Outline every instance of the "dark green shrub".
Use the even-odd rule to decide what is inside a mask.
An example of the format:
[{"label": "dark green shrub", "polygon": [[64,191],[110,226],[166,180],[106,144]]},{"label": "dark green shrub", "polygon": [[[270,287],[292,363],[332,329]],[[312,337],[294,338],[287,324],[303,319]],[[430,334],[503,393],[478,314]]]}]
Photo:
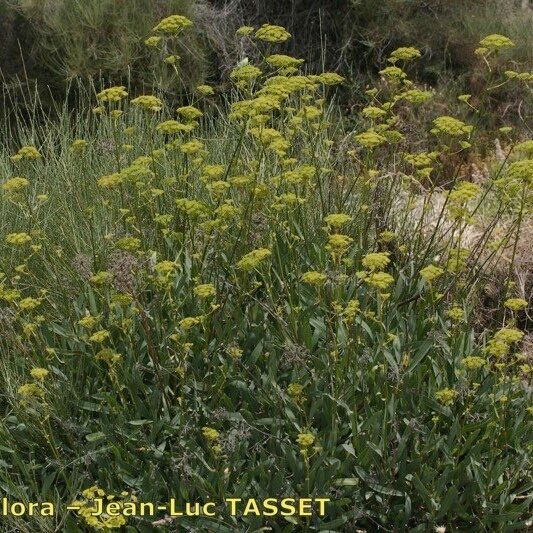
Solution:
[{"label": "dark green shrub", "polygon": [[[154,81],[168,88],[175,87],[177,82],[170,70],[154,69],[150,49],[142,43],[158,19],[173,13],[183,13],[190,17],[194,0],[130,0],[47,0],[43,1],[29,0],[8,0],[2,5],[7,14],[6,22],[11,35],[9,55],[13,56],[17,46],[16,23],[21,20],[25,25],[25,32],[31,32],[33,44],[27,39],[21,51],[23,57],[35,57],[48,73],[52,84],[75,78],[90,79],[104,78],[108,80],[124,82],[125,71],[132,83],[153,85]],[[180,49],[182,78],[179,82],[194,83],[201,79],[203,70],[202,44],[193,34]],[[10,74],[23,74],[12,70]]]}]

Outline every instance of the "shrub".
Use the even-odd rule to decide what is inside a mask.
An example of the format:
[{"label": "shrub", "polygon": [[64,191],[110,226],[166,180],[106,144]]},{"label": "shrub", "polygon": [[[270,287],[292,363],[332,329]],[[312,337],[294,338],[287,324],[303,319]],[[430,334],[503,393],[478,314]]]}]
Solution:
[{"label": "shrub", "polygon": [[[409,79],[408,66],[419,54],[411,47],[395,51],[382,66],[380,86],[367,91],[357,131],[349,131],[329,97],[344,78],[333,72],[305,76],[292,58],[271,57],[274,41],[288,38],[286,30],[272,27],[241,29],[239,38],[252,41],[267,57],[257,64],[241,63],[231,72],[232,90],[221,96],[205,85],[191,94],[188,105],[170,109],[163,93],[134,95],[121,85],[97,93],[93,113],[21,130],[16,146],[3,146],[0,242],[1,398],[1,485],[11,498],[55,500],[65,529],[121,527],[127,519],[93,518],[89,511],[96,497],[112,494],[121,506],[132,501],[199,501],[271,496],[331,498],[326,517],[231,516],[222,504],[219,516],[188,518],[127,518],[134,530],[192,528],[210,531],[271,527],[277,530],[433,529],[500,530],[525,528],[530,506],[531,396],[529,355],[521,350],[524,334],[517,326],[525,307],[508,301],[522,297],[511,277],[519,237],[531,207],[531,164],[527,143],[518,144],[512,131],[505,132],[507,157],[495,162],[489,179],[477,185],[462,178],[462,162],[478,143],[477,110],[465,100],[461,116],[446,116],[433,109],[432,126],[423,142],[406,127],[401,110],[432,112],[432,96]],[[490,329],[475,329],[476,298],[502,253],[512,252],[497,319]],[[155,35],[163,60],[174,53],[175,36],[191,32],[186,18],[165,19]],[[5,516],[9,528],[43,530],[52,526],[40,518]],[[488,77],[487,98],[492,83],[529,84],[529,74],[517,73],[496,81]],[[457,162],[452,178],[441,188],[444,159]],[[498,60],[496,50],[480,51],[478,60],[489,66]],[[65,510],[75,500],[79,512]]]},{"label": "shrub", "polygon": [[[135,85],[158,83],[161,88],[176,88],[176,80],[168,66],[154,70],[149,67],[153,64],[151,50],[143,45],[143,41],[157,21],[163,16],[177,11],[191,15],[193,0],[163,0],[155,2],[146,0],[88,0],[56,1],[10,0],[10,6],[14,13],[18,13],[30,26],[33,38],[33,52],[39,61],[44,64],[58,81],[75,78],[96,79],[100,77],[117,82],[131,79]],[[193,84],[201,80],[204,64],[201,42],[193,33],[189,33],[188,42],[178,46],[183,75],[179,82]],[[30,53],[28,49],[22,51],[25,57]]]}]

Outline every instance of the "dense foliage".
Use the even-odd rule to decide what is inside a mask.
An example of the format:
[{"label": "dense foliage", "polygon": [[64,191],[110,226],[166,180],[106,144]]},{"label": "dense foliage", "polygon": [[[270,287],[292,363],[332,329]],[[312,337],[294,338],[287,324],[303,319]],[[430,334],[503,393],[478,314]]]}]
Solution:
[{"label": "dense foliage", "polygon": [[[43,99],[63,100],[65,84],[102,78],[108,84],[155,87],[177,96],[201,81],[215,83],[224,80],[234,64],[246,57],[256,61],[255,48],[234,38],[234,31],[243,24],[259,25],[266,21],[287,27],[295,37],[281,45],[280,51],[305,59],[309,70],[341,70],[347,80],[339,95],[346,110],[361,102],[361,94],[367,83],[373,83],[384,60],[394,49],[406,43],[416,43],[423,55],[415,67],[419,80],[439,88],[440,104],[453,114],[456,96],[466,92],[476,97],[483,89],[484,70],[473,53],[480,39],[489,34],[505,34],[515,42],[513,60],[515,69],[532,68],[533,52],[529,35],[533,20],[533,10],[519,0],[431,0],[275,0],[6,0],[0,0],[0,74],[21,101],[21,89],[35,86]],[[155,21],[177,11],[194,20],[196,29],[177,41],[180,60],[179,84],[173,70],[156,62],[150,50],[142,46],[142,41]],[[513,91],[493,91],[491,102],[485,102],[488,117],[495,121],[502,115],[525,128],[519,105],[528,95],[514,86]]]},{"label": "dense foliage", "polygon": [[[2,521],[16,531],[81,531],[122,526],[125,519],[90,517],[87,512],[97,491],[145,501],[219,501],[226,497],[331,497],[326,518],[230,516],[221,504],[216,518],[128,518],[128,530],[258,531],[266,525],[277,531],[433,530],[498,531],[526,528],[531,506],[531,354],[524,343],[528,304],[512,276],[520,239],[532,211],[533,141],[517,138],[511,126],[492,132],[502,154],[487,159],[487,175],[474,184],[464,165],[476,151],[481,110],[500,86],[530,91],[532,74],[502,67],[515,45],[510,38],[492,33],[481,41],[473,57],[485,70],[484,89],[475,103],[468,94],[461,96],[458,116],[441,115],[434,105],[435,94],[410,80],[407,73],[422,53],[411,45],[395,49],[381,65],[379,83],[366,91],[355,131],[343,122],[333,95],[344,79],[337,73],[303,74],[302,61],[275,50],[291,36],[282,26],[240,27],[237,37],[261,54],[261,62],[242,62],[231,71],[232,88],[222,95],[209,85],[197,85],[186,105],[170,109],[162,92],[134,95],[122,86],[109,87],[96,94],[93,112],[62,113],[59,120],[19,125],[15,139],[5,139],[0,160],[0,385],[0,487],[11,499],[55,501],[60,511],[56,519],[6,516]],[[161,20],[145,43],[167,67],[179,70],[178,40],[192,31],[190,19],[176,15]],[[479,327],[480,294],[494,273],[502,273],[497,309],[489,325]],[[431,131],[412,127],[430,113]],[[81,507],[78,513],[65,511],[75,499]]]}]

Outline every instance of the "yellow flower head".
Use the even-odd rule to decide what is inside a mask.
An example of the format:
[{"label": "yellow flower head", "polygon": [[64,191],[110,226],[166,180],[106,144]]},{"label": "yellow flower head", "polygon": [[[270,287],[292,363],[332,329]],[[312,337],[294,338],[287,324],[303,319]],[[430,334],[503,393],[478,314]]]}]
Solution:
[{"label": "yellow flower head", "polygon": [[264,24],[256,31],[255,36],[260,40],[268,42],[275,43],[283,42],[289,39],[291,35],[286,29],[281,26],[272,25],[268,24]]},{"label": "yellow flower head", "polygon": [[95,343],[101,343],[108,339],[110,335],[110,332],[104,329],[96,332],[92,335],[89,337],[89,341]]},{"label": "yellow flower head", "polygon": [[308,432],[306,433],[302,433],[298,434],[297,439],[296,439],[301,448],[307,448],[311,446],[312,446],[315,441],[315,439],[314,435]]},{"label": "yellow flower head", "polygon": [[421,57],[421,53],[417,48],[413,47],[400,47],[392,52],[388,59],[389,62],[395,64],[398,60],[406,61],[410,61]]},{"label": "yellow flower head", "polygon": [[19,306],[22,310],[26,310],[28,311],[32,310],[36,308],[41,304],[41,300],[35,298],[29,297],[28,297],[19,301]]},{"label": "yellow flower head", "polygon": [[433,265],[429,265],[420,271],[420,275],[426,282],[430,283],[445,273],[443,269],[437,266]]},{"label": "yellow flower head", "polygon": [[162,39],[162,37],[160,36],[150,36],[143,42],[149,47],[154,48],[158,46]]},{"label": "yellow flower head", "polygon": [[521,156],[525,156],[527,158],[533,158],[533,139],[529,139],[531,140],[524,141],[516,145],[513,151]]},{"label": "yellow flower head", "polygon": [[89,330],[94,328],[98,322],[99,318],[95,316],[89,315],[84,316],[86,317],[81,318],[78,322],[79,325]]},{"label": "yellow flower head", "polygon": [[327,225],[333,228],[339,228],[353,220],[353,217],[347,214],[340,213],[333,214],[327,215],[324,219]]},{"label": "yellow flower head", "polygon": [[192,329],[192,327],[201,323],[201,316],[198,316],[194,317],[186,317],[182,319],[179,323],[179,327],[186,331]]},{"label": "yellow flower head", "polygon": [[302,274],[301,279],[303,282],[308,283],[312,285],[323,285],[327,279],[326,274],[316,271],[309,271]]},{"label": "yellow flower head", "polygon": [[161,20],[152,30],[154,33],[158,33],[170,36],[174,36],[180,33],[184,29],[193,25],[192,21],[185,16],[177,15],[172,15]]},{"label": "yellow flower head", "polygon": [[525,300],[521,298],[509,298],[504,302],[504,306],[511,310],[516,311],[522,310],[527,308],[528,304],[529,303]]},{"label": "yellow flower head", "polygon": [[470,357],[465,357],[462,361],[462,365],[468,370],[477,370],[481,368],[487,364],[487,361],[481,357],[473,356],[468,356]]},{"label": "yellow flower head", "polygon": [[490,51],[498,51],[504,48],[511,48],[515,46],[515,44],[512,40],[505,36],[498,34],[492,34],[482,39],[479,43],[481,47]]},{"label": "yellow flower head", "polygon": [[200,202],[195,200],[191,200],[183,198],[178,198],[176,202],[177,207],[185,212],[189,217],[194,218],[202,218],[207,216],[209,212],[209,208],[204,204]]},{"label": "yellow flower head", "polygon": [[358,299],[353,299],[348,302],[346,306],[342,312],[342,316],[347,323],[352,324],[360,310],[360,303]]},{"label": "yellow flower head", "polygon": [[241,358],[243,353],[243,351],[240,347],[236,346],[230,346],[227,350],[228,353],[233,360],[237,360]]},{"label": "yellow flower head", "polygon": [[32,239],[30,235],[24,232],[20,232],[22,233],[13,233],[6,235],[5,239],[8,244],[19,245],[23,245],[31,241]]},{"label": "yellow flower head", "polygon": [[196,286],[193,290],[194,294],[201,298],[208,298],[216,295],[216,290],[213,284],[211,283],[207,283],[209,284],[203,284]]},{"label": "yellow flower head", "polygon": [[504,343],[511,344],[517,342],[523,338],[524,334],[525,333],[515,328],[502,328],[495,333],[493,338],[497,341],[506,342]]},{"label": "yellow flower head", "polygon": [[238,66],[233,69],[230,74],[230,78],[235,81],[240,82],[246,82],[251,81],[259,77],[262,73],[261,69],[252,65],[246,64],[244,65]]},{"label": "yellow flower head", "polygon": [[304,388],[301,384],[295,383],[290,383],[287,389],[287,392],[290,397],[294,399],[298,399],[302,396]]},{"label": "yellow flower head", "polygon": [[357,275],[367,283],[373,287],[377,288],[380,291],[384,291],[388,289],[390,285],[394,282],[393,276],[385,272],[378,271],[369,273],[365,272],[358,272]]},{"label": "yellow flower head", "polygon": [[179,56],[172,54],[173,55],[166,56],[163,60],[163,62],[170,65],[174,65],[180,58]]},{"label": "yellow flower head", "polygon": [[407,101],[414,104],[421,104],[427,101],[433,97],[433,92],[429,91],[425,91],[418,89],[410,89],[403,92],[398,97]]},{"label": "yellow flower head", "polygon": [[29,185],[29,180],[23,177],[14,177],[5,181],[2,185],[2,189],[8,193],[15,193],[19,192],[24,189]]},{"label": "yellow flower head", "polygon": [[98,101],[103,102],[119,102],[124,98],[128,96],[128,92],[125,90],[125,86],[115,86],[103,90],[96,95]]},{"label": "yellow flower head", "polygon": [[155,96],[151,95],[141,95],[131,101],[132,105],[139,107],[145,110],[153,112],[158,112],[162,110],[163,104],[161,100]]},{"label": "yellow flower head", "polygon": [[45,379],[48,376],[49,372],[47,369],[43,368],[35,367],[30,370],[30,375],[35,379],[41,381]]},{"label": "yellow flower head", "polygon": [[382,117],[386,115],[387,115],[387,111],[381,108],[373,106],[366,106],[362,111],[363,116],[367,117],[365,118],[376,119]]},{"label": "yellow flower head", "polygon": [[180,150],[185,154],[190,155],[194,154],[198,152],[204,148],[204,144],[200,141],[196,139],[195,139],[181,145]]},{"label": "yellow flower head", "polygon": [[325,248],[334,256],[339,257],[345,253],[350,245],[354,239],[346,235],[337,233],[329,235],[328,239],[328,243]]},{"label": "yellow flower head", "polygon": [[120,249],[131,252],[135,252],[140,248],[141,244],[141,239],[134,237],[124,237],[115,242],[115,246]]},{"label": "yellow flower head", "polygon": [[124,180],[122,175],[118,173],[114,173],[109,175],[103,176],[97,180],[97,185],[104,189],[111,189],[116,187],[121,184]]},{"label": "yellow flower head", "polygon": [[77,152],[83,152],[87,147],[89,143],[86,140],[82,139],[75,139],[72,143],[71,147],[72,151]]},{"label": "yellow flower head", "polygon": [[458,394],[455,390],[447,388],[435,392],[435,397],[442,405],[447,406],[452,405],[456,398]]},{"label": "yellow flower head", "polygon": [[297,67],[302,64],[304,60],[281,54],[274,54],[269,56],[265,59],[267,63],[274,67],[279,69],[283,69],[291,67]]},{"label": "yellow flower head", "polygon": [[165,277],[170,275],[174,273],[177,269],[177,265],[174,261],[164,260],[155,264],[154,269],[160,276]]},{"label": "yellow flower head", "polygon": [[214,95],[215,91],[214,90],[211,86],[204,84],[196,87],[196,90],[200,95],[205,96],[210,96]]},{"label": "yellow flower head", "polygon": [[211,443],[218,440],[220,436],[219,432],[215,429],[207,426],[202,427],[202,432],[205,438]]},{"label": "yellow flower head", "polygon": [[42,156],[38,150],[33,146],[22,146],[14,156],[10,156],[12,161],[17,162],[23,159],[34,160],[41,158]]},{"label": "yellow flower head", "polygon": [[96,360],[100,360],[105,362],[111,366],[115,365],[122,360],[122,355],[109,348],[105,348],[97,352],[95,356]]},{"label": "yellow flower head", "polygon": [[316,80],[320,83],[327,86],[331,86],[339,84],[343,82],[345,78],[336,73],[332,72],[325,72],[316,76]]},{"label": "yellow flower head", "polygon": [[464,310],[462,308],[458,307],[453,307],[447,311],[447,315],[452,321],[456,322],[460,322],[464,320],[465,316]]},{"label": "yellow flower head", "polygon": [[22,385],[18,388],[17,393],[24,398],[29,398],[33,397],[40,398],[44,395],[44,391],[38,384],[34,383],[27,383]]},{"label": "yellow flower head", "polygon": [[194,126],[187,124],[183,124],[175,120],[168,120],[161,123],[156,126],[156,131],[163,134],[171,135],[183,132],[188,132],[192,130]]},{"label": "yellow flower head", "polygon": [[509,180],[513,180],[522,181],[528,184],[533,184],[533,159],[524,159],[524,160],[513,162],[509,167],[507,171],[506,178]]},{"label": "yellow flower head", "polygon": [[355,136],[356,141],[363,146],[368,149],[372,149],[385,143],[387,140],[385,137],[373,130],[369,129],[369,130]]},{"label": "yellow flower head", "polygon": [[389,66],[379,71],[380,74],[385,78],[390,81],[397,82],[401,80],[406,78],[406,74],[401,68],[394,66]]},{"label": "yellow flower head", "polygon": [[445,134],[452,136],[458,136],[467,135],[471,133],[473,129],[473,126],[465,124],[465,123],[453,117],[449,116],[441,116],[434,119],[433,123],[435,127],[431,131],[434,135]]},{"label": "yellow flower head", "polygon": [[240,36],[248,36],[252,34],[254,32],[255,28],[251,26],[242,26],[236,30],[236,34]]},{"label": "yellow flower head", "polygon": [[389,252],[382,252],[378,253],[370,253],[364,256],[362,263],[365,268],[372,271],[378,270],[382,270],[387,267],[390,262],[389,256]]},{"label": "yellow flower head", "polygon": [[246,271],[250,271],[255,269],[266,259],[271,256],[272,252],[266,248],[261,248],[252,251],[242,257],[237,263],[237,268]]},{"label": "yellow flower head", "polygon": [[194,120],[203,116],[203,114],[200,110],[190,104],[189,106],[185,106],[181,107],[176,110],[178,114],[184,118],[185,120],[190,121]]}]

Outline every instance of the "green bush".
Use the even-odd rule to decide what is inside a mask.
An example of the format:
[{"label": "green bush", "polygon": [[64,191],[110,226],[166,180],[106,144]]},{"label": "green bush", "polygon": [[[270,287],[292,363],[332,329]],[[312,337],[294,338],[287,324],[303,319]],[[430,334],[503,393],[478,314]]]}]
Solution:
[{"label": "green bush", "polygon": [[[289,37],[283,28],[267,27],[256,31],[241,29],[242,46],[256,47],[262,61],[242,63],[230,71],[231,89],[221,95],[205,84],[191,92],[187,106],[170,107],[164,91],[136,96],[122,86],[108,87],[83,105],[73,118],[65,107],[57,118],[18,127],[15,135],[1,135],[0,258],[0,488],[11,500],[56,502],[57,518],[2,516],[4,527],[19,531],[80,531],[124,525],[130,531],[304,531],[407,530],[496,531],[525,530],[530,519],[532,415],[530,378],[532,367],[520,327],[528,304],[512,277],[520,235],[531,214],[532,141],[521,142],[512,130],[492,132],[504,140],[505,158],[490,161],[490,174],[478,185],[463,178],[463,163],[479,144],[478,113],[499,83],[511,88],[531,84],[530,72],[502,74],[496,69],[511,41],[493,35],[476,59],[487,67],[485,100],[461,99],[460,116],[442,116],[432,94],[406,75],[421,52],[411,47],[398,49],[380,64],[381,83],[367,91],[353,131],[331,100],[343,77],[331,72],[304,76],[299,60],[275,53],[276,43]],[[88,514],[99,491],[118,500],[217,502],[217,516],[173,519],[165,516],[97,519]],[[263,499],[275,497],[330,497],[326,517],[232,516],[221,502],[230,497]],[[479,294],[504,256],[506,273],[493,322],[482,328],[477,321]],[[154,41],[163,59],[175,51],[176,33],[188,37],[188,21],[178,17],[165,21]],[[424,139],[402,119],[431,114],[431,129]],[[80,512],[65,509],[76,500]]]},{"label": "green bush", "polygon": [[[34,57],[41,65],[39,78],[41,86],[48,80],[42,76],[42,67],[49,73],[48,77],[55,87],[64,85],[64,81],[74,79],[93,80],[96,84],[101,79],[114,83],[131,83],[139,88],[144,84],[151,86],[155,84],[164,89],[180,93],[184,84],[190,88],[202,79],[205,69],[202,43],[194,33],[190,35],[186,43],[180,43],[178,52],[181,58],[181,76],[176,78],[174,71],[161,67],[153,59],[151,51],[142,43],[157,21],[163,16],[176,12],[191,14],[194,0],[167,0],[154,2],[150,0],[75,0],[61,1],[8,0],[10,4],[4,5],[4,10],[10,9],[12,26],[15,20],[23,20],[26,27],[25,34],[30,33],[33,41],[32,47],[26,37],[25,47],[21,50],[23,57]],[[24,72],[19,71],[18,76],[24,79]],[[14,54],[13,45],[9,54]]]}]

